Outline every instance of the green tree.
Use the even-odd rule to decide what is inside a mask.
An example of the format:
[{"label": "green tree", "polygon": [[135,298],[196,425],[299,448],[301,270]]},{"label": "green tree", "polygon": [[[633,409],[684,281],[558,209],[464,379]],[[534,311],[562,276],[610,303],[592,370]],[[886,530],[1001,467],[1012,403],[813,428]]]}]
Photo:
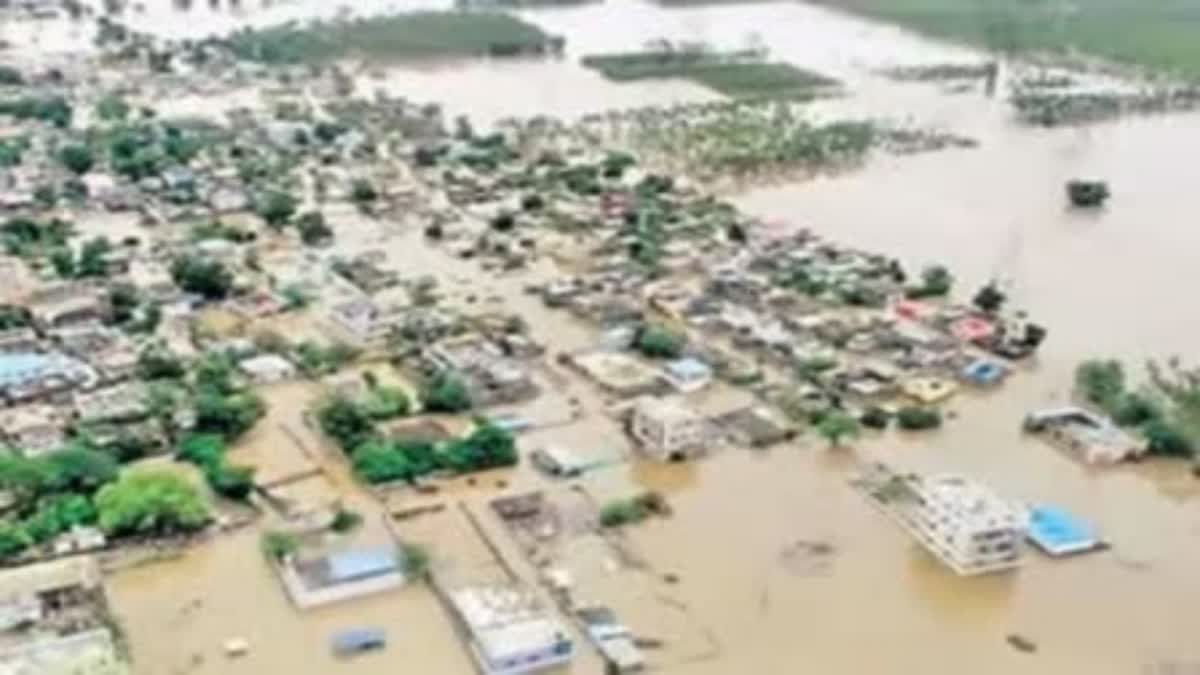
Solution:
[{"label": "green tree", "polygon": [[93,168],[95,164],[95,158],[93,152],[88,146],[81,144],[71,144],[63,147],[59,152],[59,158],[64,167],[76,174],[81,175],[85,174]]},{"label": "green tree", "polygon": [[0,521],[0,560],[10,560],[29,548],[33,543],[32,539],[28,533],[21,524],[8,521]]},{"label": "green tree", "polygon": [[80,494],[63,494],[52,496],[45,499],[39,507],[52,512],[64,531],[73,527],[90,525],[96,522],[98,515],[96,509],[91,500]]},{"label": "green tree", "polygon": [[206,389],[198,392],[194,400],[195,424],[196,431],[203,433],[215,433],[231,440],[239,437],[252,428],[265,412],[265,407],[261,399],[249,391],[232,394],[224,394],[212,389]]},{"label": "green tree", "polygon": [[122,325],[133,319],[134,313],[140,301],[137,287],[130,283],[118,282],[108,287],[108,303],[110,310],[111,324]]},{"label": "green tree", "polygon": [[20,70],[12,66],[6,65],[0,65],[0,85],[17,86],[25,84],[25,79]]},{"label": "green tree", "polygon": [[203,146],[199,139],[175,126],[165,126],[165,135],[162,142],[162,148],[165,155],[181,165],[186,165],[199,154]]},{"label": "green tree", "polygon": [[404,390],[397,387],[372,386],[364,403],[365,412],[372,420],[386,420],[407,415],[411,410],[411,402]]},{"label": "green tree", "polygon": [[107,275],[107,259],[112,247],[111,243],[106,237],[98,236],[83,244],[75,271],[77,277],[101,277]]},{"label": "green tree", "polygon": [[209,300],[223,299],[228,296],[234,285],[234,276],[221,262],[194,256],[186,255],[176,259],[171,266],[172,277],[177,285],[186,292],[198,294]]},{"label": "green tree", "polygon": [[367,210],[371,208],[379,198],[378,192],[372,183],[365,179],[360,178],[353,181],[351,185],[350,198],[360,209]]},{"label": "green tree", "polygon": [[995,282],[990,282],[980,288],[973,299],[973,304],[981,311],[988,314],[993,314],[999,311],[1006,301],[1007,297],[1005,293],[999,289]]},{"label": "green tree", "polygon": [[463,379],[456,374],[446,371],[436,373],[425,385],[420,392],[423,409],[427,412],[455,413],[469,410],[473,404],[468,387]]},{"label": "green tree", "polygon": [[21,457],[9,455],[0,457],[0,489],[9,494],[17,504],[27,504],[46,491],[51,482],[50,472],[46,463]]},{"label": "green tree", "polygon": [[42,184],[35,188],[33,195],[34,200],[42,207],[48,209],[52,208],[58,203],[58,193],[53,184]]},{"label": "green tree", "polygon": [[260,197],[255,206],[255,211],[264,221],[269,226],[275,229],[281,229],[294,215],[298,206],[298,200],[289,193],[273,189]]},{"label": "green tree", "polygon": [[639,330],[634,342],[635,348],[645,356],[652,358],[677,358],[682,354],[686,339],[681,335],[665,327],[653,325],[645,325]]},{"label": "green tree", "polygon": [[70,249],[63,247],[57,247],[49,254],[49,261],[56,274],[61,278],[66,279],[74,278],[77,272],[75,258]]},{"label": "green tree", "polygon": [[415,477],[415,471],[403,453],[398,451],[393,445],[385,441],[378,440],[367,442],[355,448],[351,456],[353,468],[356,474],[369,483],[374,484],[405,480],[410,480]]},{"label": "green tree", "polygon": [[227,498],[239,501],[247,501],[254,488],[254,467],[234,465],[223,460],[219,463],[211,466],[205,467],[204,474],[207,481],[214,491]]},{"label": "green tree", "polygon": [[83,444],[74,444],[66,448],[47,455],[44,460],[48,471],[48,489],[61,492],[90,493],[117,478],[119,468],[115,459],[110,455]]},{"label": "green tree", "polygon": [[897,412],[897,424],[902,429],[912,431],[928,430],[940,427],[942,422],[941,414],[937,409],[919,406],[906,406]]},{"label": "green tree", "polygon": [[421,581],[427,579],[430,573],[431,565],[431,557],[426,548],[415,543],[405,542],[400,545],[400,555],[406,576],[410,579]]},{"label": "green tree", "polygon": [[178,356],[163,348],[152,348],[144,351],[139,355],[138,374],[144,380],[179,380],[185,378],[187,371],[182,361]]},{"label": "green tree", "polygon": [[817,432],[833,447],[840,447],[844,440],[857,437],[859,433],[859,424],[854,418],[839,411],[831,411],[817,424]]},{"label": "green tree", "polygon": [[941,265],[934,265],[924,269],[921,274],[922,284],[908,288],[906,293],[909,298],[943,297],[949,294],[952,288],[954,279],[952,275],[946,267]]},{"label": "green tree", "polygon": [[1142,427],[1142,431],[1147,441],[1147,447],[1150,454],[1158,456],[1187,458],[1195,455],[1195,444],[1182,429],[1165,420],[1157,419],[1148,422]]},{"label": "green tree", "polygon": [[313,133],[316,138],[324,143],[330,143],[349,130],[345,126],[336,122],[324,121],[320,121],[314,126]]},{"label": "green tree", "polygon": [[261,540],[261,547],[264,555],[272,562],[281,562],[285,559],[299,550],[300,542],[296,536],[291,533],[272,531],[264,534]]},{"label": "green tree", "polygon": [[333,231],[328,225],[322,213],[318,211],[309,211],[299,216],[296,223],[301,239],[306,245],[313,246],[329,241],[333,238]]},{"label": "green tree", "polygon": [[107,533],[114,536],[138,534],[171,534],[192,532],[205,526],[209,520],[209,510],[199,491],[186,479],[174,473],[153,471],[124,474],[117,482],[107,485],[99,491],[95,499],[100,527]]},{"label": "green tree", "polygon": [[358,528],[363,522],[363,517],[357,512],[347,509],[339,507],[335,513],[329,529],[335,533],[344,534],[352,531]]},{"label": "green tree", "polygon": [[323,432],[338,443],[345,451],[356,450],[374,434],[374,426],[369,416],[363,407],[343,396],[334,396],[323,401],[317,410],[317,420]]},{"label": "green tree", "polygon": [[1075,374],[1075,383],[1077,391],[1088,402],[1107,410],[1113,409],[1126,391],[1126,376],[1122,365],[1119,361],[1094,359],[1081,363],[1077,368]]}]

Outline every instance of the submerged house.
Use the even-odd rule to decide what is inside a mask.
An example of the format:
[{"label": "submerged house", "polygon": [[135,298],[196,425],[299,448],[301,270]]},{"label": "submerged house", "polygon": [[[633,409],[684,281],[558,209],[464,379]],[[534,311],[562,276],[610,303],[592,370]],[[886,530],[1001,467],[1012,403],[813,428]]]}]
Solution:
[{"label": "submerged house", "polygon": [[313,556],[294,554],[283,560],[279,568],[282,579],[291,599],[297,607],[306,609],[385,591],[400,587],[405,581],[402,559],[393,546],[339,551]]},{"label": "submerged house", "polygon": [[1045,409],[1033,412],[1026,416],[1023,425],[1026,432],[1041,434],[1055,443],[1061,445],[1088,464],[1111,464],[1143,456],[1148,450],[1146,442],[1127,433],[1110,420],[1081,407],[1066,406],[1058,408]]},{"label": "submerged house", "polygon": [[450,592],[448,600],[465,629],[472,654],[484,675],[519,675],[565,666],[574,657],[574,645],[565,628],[525,589],[513,586],[473,586]]}]

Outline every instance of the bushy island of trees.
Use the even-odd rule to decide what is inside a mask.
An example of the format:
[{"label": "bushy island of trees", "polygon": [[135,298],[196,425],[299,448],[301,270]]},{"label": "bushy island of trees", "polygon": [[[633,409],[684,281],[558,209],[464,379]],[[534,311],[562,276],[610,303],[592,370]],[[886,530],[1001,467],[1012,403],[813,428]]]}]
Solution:
[{"label": "bushy island of trees", "polygon": [[41,457],[31,458],[12,456],[0,458],[0,487],[10,496],[11,504],[0,524],[0,560],[9,560],[36,546],[41,546],[77,526],[97,526],[111,537],[136,536],[161,536],[187,533],[203,527],[209,520],[208,506],[200,492],[185,478],[170,472],[138,471],[121,474],[117,460],[110,454],[81,442]]},{"label": "bushy island of trees", "polygon": [[[412,481],[436,472],[462,474],[513,465],[518,461],[515,439],[511,433],[481,418],[472,432],[463,437],[438,443],[389,439],[380,430],[377,423],[410,414],[412,405],[402,390],[369,382],[367,395],[358,401],[345,396],[333,396],[320,403],[316,410],[316,419],[323,432],[337,443],[350,460],[356,474],[367,483],[375,484],[399,481]],[[428,412],[460,412],[470,408],[470,398],[465,384],[455,376],[442,373],[432,378],[421,393],[423,409]]]},{"label": "bushy island of trees", "polygon": [[1075,375],[1076,392],[1084,401],[1104,411],[1120,426],[1136,431],[1146,439],[1150,455],[1173,457],[1195,457],[1200,430],[1200,372],[1186,369],[1173,360],[1164,365],[1148,363],[1149,381],[1141,389],[1130,389],[1124,367],[1119,361],[1097,359],[1083,362],[1077,368]]}]

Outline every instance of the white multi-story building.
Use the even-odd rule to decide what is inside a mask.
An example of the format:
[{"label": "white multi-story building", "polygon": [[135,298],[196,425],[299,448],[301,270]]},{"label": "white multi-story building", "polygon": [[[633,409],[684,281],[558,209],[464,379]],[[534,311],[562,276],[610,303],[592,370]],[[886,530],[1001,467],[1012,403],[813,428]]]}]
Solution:
[{"label": "white multi-story building", "polygon": [[630,422],[630,433],[648,455],[661,460],[681,460],[704,447],[708,439],[708,426],[704,418],[675,400],[644,397],[635,402]]},{"label": "white multi-story building", "polygon": [[499,586],[473,586],[450,592],[449,599],[467,631],[471,650],[485,675],[517,675],[566,666],[574,655],[573,642],[562,625],[546,611],[531,593],[521,587]]},{"label": "white multi-story building", "polygon": [[920,477],[910,475],[897,479],[904,481],[910,493],[898,515],[900,521],[930,551],[960,574],[969,575],[999,571],[1017,566],[1020,562],[1023,539],[1027,524],[1025,511],[1002,499],[984,486],[957,475],[944,475]]}]

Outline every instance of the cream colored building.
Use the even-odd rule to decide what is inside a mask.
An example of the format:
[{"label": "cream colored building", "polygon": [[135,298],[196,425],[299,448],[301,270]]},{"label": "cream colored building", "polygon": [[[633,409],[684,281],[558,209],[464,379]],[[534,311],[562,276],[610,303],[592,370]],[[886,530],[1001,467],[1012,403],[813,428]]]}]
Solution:
[{"label": "cream colored building", "polygon": [[707,443],[709,435],[706,419],[676,400],[644,397],[635,402],[630,421],[630,433],[648,455],[660,460],[681,460],[703,449]]}]

